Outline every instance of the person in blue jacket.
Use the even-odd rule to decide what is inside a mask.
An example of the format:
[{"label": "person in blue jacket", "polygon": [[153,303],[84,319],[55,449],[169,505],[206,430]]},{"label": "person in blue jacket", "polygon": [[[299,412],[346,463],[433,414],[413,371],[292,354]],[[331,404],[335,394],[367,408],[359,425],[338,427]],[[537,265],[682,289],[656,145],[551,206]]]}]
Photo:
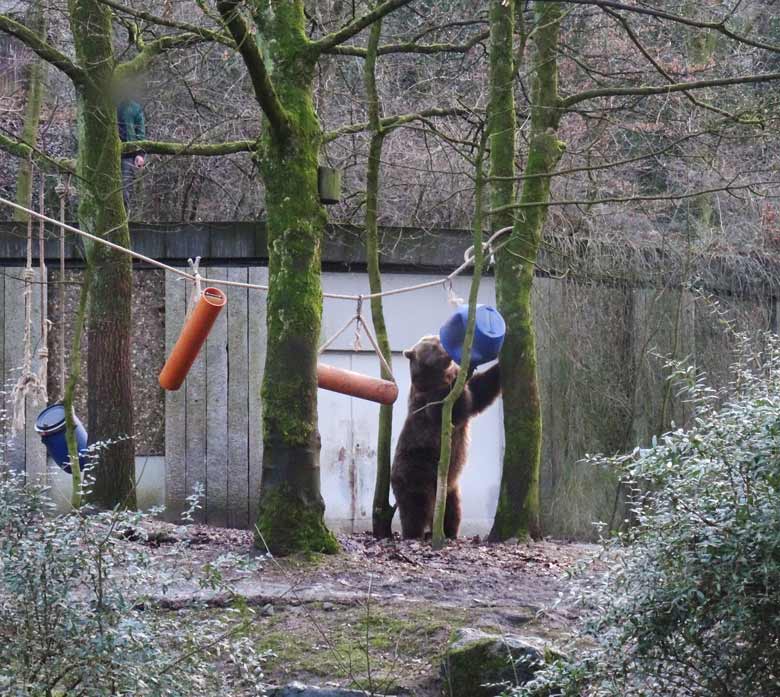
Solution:
[{"label": "person in blue jacket", "polygon": [[[145,124],[145,116],[142,106],[132,98],[124,98],[119,101],[117,109],[117,115],[120,140],[124,143],[130,143],[145,140],[146,135]],[[138,170],[144,166],[145,162],[144,152],[140,149],[122,153],[121,162],[121,169],[123,184],[123,194],[126,209],[129,209],[134,179]]]}]

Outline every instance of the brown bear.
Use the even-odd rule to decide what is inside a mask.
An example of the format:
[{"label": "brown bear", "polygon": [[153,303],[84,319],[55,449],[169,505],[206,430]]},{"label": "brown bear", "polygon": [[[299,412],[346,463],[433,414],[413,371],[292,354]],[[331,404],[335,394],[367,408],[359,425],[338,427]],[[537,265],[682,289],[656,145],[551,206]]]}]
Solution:
[{"label": "brown bear", "polygon": [[[408,403],[408,414],[397,444],[391,472],[391,482],[400,515],[403,538],[420,538],[432,527],[437,481],[437,470],[440,453],[442,404],[458,374],[459,368],[442,346],[437,336],[425,336],[412,348],[404,351],[404,356],[410,360],[411,386]],[[461,518],[461,506],[458,479],[466,462],[469,438],[468,429],[471,417],[481,412],[494,402],[501,390],[499,366],[497,364],[483,372],[474,373],[469,379],[461,396],[453,407],[453,431],[444,532],[448,538],[457,538]]]}]

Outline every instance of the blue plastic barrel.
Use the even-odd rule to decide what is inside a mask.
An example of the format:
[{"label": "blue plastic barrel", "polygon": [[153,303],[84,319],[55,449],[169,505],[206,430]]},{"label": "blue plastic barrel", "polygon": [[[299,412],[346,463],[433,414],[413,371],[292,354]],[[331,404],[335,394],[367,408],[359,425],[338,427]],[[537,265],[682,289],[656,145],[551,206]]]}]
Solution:
[{"label": "blue plastic barrel", "polygon": [[[71,469],[66,438],[66,422],[64,404],[55,404],[41,411],[36,420],[35,428],[46,447],[49,454],[59,467],[67,473],[71,473]],[[75,433],[79,452],[79,460],[82,468],[87,464],[86,453],[88,436],[84,426],[74,414]]]},{"label": "blue plastic barrel", "polygon": [[[491,361],[497,358],[505,337],[506,327],[504,319],[494,307],[481,304],[477,306],[474,339],[472,347],[470,363],[472,367]],[[441,328],[439,334],[442,345],[452,358],[460,365],[462,346],[465,337],[469,306],[461,305],[458,309]]]}]

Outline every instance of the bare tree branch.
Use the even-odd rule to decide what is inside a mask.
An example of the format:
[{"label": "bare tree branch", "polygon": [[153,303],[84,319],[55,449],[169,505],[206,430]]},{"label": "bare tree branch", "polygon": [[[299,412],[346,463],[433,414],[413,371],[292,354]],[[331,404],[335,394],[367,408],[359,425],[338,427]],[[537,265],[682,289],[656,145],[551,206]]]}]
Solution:
[{"label": "bare tree branch", "polygon": [[170,50],[188,47],[211,39],[198,34],[190,33],[164,36],[144,44],[140,52],[131,59],[116,66],[115,73],[117,78],[121,80],[141,73],[148,69],[154,58]]},{"label": "bare tree branch", "polygon": [[217,143],[199,143],[195,142],[189,143],[144,140],[122,143],[122,149],[124,153],[133,153],[139,150],[149,154],[172,155],[203,156],[217,156],[233,154],[244,152],[254,152],[257,145],[257,140],[246,140],[228,141]]},{"label": "bare tree branch", "polygon": [[[451,108],[433,108],[414,113],[385,117],[380,120],[381,130],[388,130],[399,127],[412,122],[433,117],[443,117],[472,114],[471,110],[459,107]],[[368,121],[343,126],[333,131],[325,133],[323,137],[323,143],[329,143],[343,136],[362,132],[370,129],[371,125]]]},{"label": "bare tree branch", "polygon": [[0,133],[0,150],[4,151],[16,157],[27,160],[31,159],[36,166],[42,170],[53,173],[58,173],[62,172],[71,174],[75,174],[75,163],[71,160],[60,159],[54,158],[27,143]]},{"label": "bare tree branch", "polygon": [[[398,53],[432,55],[442,53],[465,54],[478,44],[488,38],[489,32],[485,31],[476,34],[463,44],[440,43],[420,44],[413,42],[383,45],[378,47],[376,55],[385,55]],[[336,45],[323,52],[335,55],[344,55],[362,57],[366,57],[366,48],[358,46],[346,45]]]},{"label": "bare tree branch", "polygon": [[157,26],[164,26],[181,30],[185,32],[198,35],[205,39],[220,43],[235,49],[235,44],[231,37],[221,32],[194,24],[175,20],[167,19],[151,13],[135,9],[114,1],[115,0],[101,0],[99,1],[117,12],[136,18]]},{"label": "bare tree branch", "polygon": [[240,11],[238,0],[219,0],[216,5],[227,29],[230,33],[246,65],[257,101],[267,117],[272,128],[280,134],[285,133],[288,129],[288,122],[287,115],[276,93],[259,49],[250,32],[246,22]]},{"label": "bare tree branch", "polygon": [[70,78],[75,84],[83,84],[87,79],[84,71],[66,55],[46,42],[33,31],[5,14],[0,14],[0,30],[10,34],[24,43],[42,59],[57,68]]},{"label": "bare tree branch", "polygon": [[559,177],[581,172],[591,172],[621,167],[657,157],[675,149],[685,142],[714,132],[714,130],[705,130],[687,134],[663,147],[637,156],[620,160],[591,165],[561,169],[550,172],[544,172],[529,174],[524,173],[512,176],[491,176],[488,181],[498,181],[513,180],[522,181],[529,179],[544,177]]},{"label": "bare tree branch", "polygon": [[725,78],[683,82],[657,86],[611,87],[598,88],[584,91],[562,99],[559,104],[562,109],[567,109],[581,102],[592,99],[614,96],[650,96],[708,88],[744,84],[753,84],[780,80],[780,72],[740,76]]},{"label": "bare tree branch", "polygon": [[351,22],[341,29],[312,42],[312,48],[316,51],[322,53],[338,45],[343,43],[357,34],[377,20],[398,9],[409,4],[413,0],[386,0],[373,10],[358,18]]},{"label": "bare tree branch", "polygon": [[[653,56],[649,52],[641,41],[639,37],[633,30],[627,19],[617,12],[607,8],[603,8],[605,12],[615,19],[622,27],[632,42],[649,63],[653,66],[655,70],[671,84],[674,84],[675,80]],[[745,119],[713,105],[698,99],[693,95],[686,91],[684,93],[691,103],[699,107],[713,112],[731,119],[739,123],[746,123]],[[754,118],[749,121],[756,124],[760,122]]]},{"label": "bare tree branch", "polygon": [[780,187],[780,180],[767,180],[738,184],[731,184],[676,194],[638,195],[607,197],[595,199],[582,199],[552,200],[548,202],[520,202],[494,208],[488,212],[493,214],[508,210],[532,208],[543,206],[557,206],[582,205],[590,207],[605,204],[662,201],[675,201],[696,198],[704,195],[722,192],[733,194],[738,191],[749,191],[756,194],[756,188],[761,186]]},{"label": "bare tree branch", "polygon": [[[760,49],[780,53],[780,45],[768,43],[733,31],[726,26],[730,16],[719,22],[706,22],[678,15],[646,5],[631,5],[611,0],[555,0],[570,4],[593,6],[603,9],[610,8],[614,10],[626,11],[674,22],[693,28],[715,31],[735,41]],[[538,2],[549,2],[553,0],[534,0]]]}]

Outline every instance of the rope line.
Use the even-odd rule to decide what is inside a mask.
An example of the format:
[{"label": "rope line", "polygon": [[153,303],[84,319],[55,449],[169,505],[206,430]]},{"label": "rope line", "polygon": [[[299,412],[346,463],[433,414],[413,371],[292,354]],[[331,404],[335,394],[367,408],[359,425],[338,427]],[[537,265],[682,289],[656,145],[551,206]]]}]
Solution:
[{"label": "rope line", "polygon": [[[70,185],[70,175],[68,175],[64,183],[60,181],[57,185],[55,190],[59,198],[59,267],[60,279],[59,296],[60,312],[64,313],[66,300],[65,285],[65,246],[66,232],[64,227],[66,204],[68,198]],[[60,345],[59,356],[59,377],[60,397],[64,400],[66,381],[65,342],[66,344],[65,322],[59,321],[59,341]]]},{"label": "rope line", "polygon": [[[128,255],[147,264],[163,269],[195,283],[199,282],[210,285],[237,287],[255,290],[267,291],[269,286],[222,279],[202,277],[164,263],[140,253],[65,223],[53,219],[0,196],[0,204],[19,210],[24,211],[40,220],[105,246]],[[465,250],[463,263],[445,277],[408,286],[369,294],[346,294],[325,292],[321,294],[326,298],[353,301],[366,300],[397,295],[432,287],[443,286],[447,291],[451,286],[452,280],[469,268],[473,263],[473,246]],[[511,231],[513,227],[509,226],[500,229],[491,235],[489,239],[483,243],[483,248],[491,256],[508,242],[508,239],[498,243],[496,241]]]},{"label": "rope line", "polygon": [[[12,413],[11,428],[12,434],[18,434],[24,430],[26,423],[26,398],[31,395],[34,403],[47,402],[46,381],[46,374],[48,358],[48,350],[45,344],[41,344],[39,351],[40,364],[38,373],[33,370],[32,348],[33,310],[33,290],[35,278],[35,272],[33,268],[33,216],[40,218],[42,214],[37,214],[32,209],[33,192],[31,184],[28,199],[28,207],[16,206],[27,213],[26,264],[22,276],[24,283],[23,297],[25,310],[25,319],[23,343],[23,363],[19,377],[11,392]],[[47,327],[43,303],[41,309],[41,320],[42,340],[44,340]],[[41,177],[40,197],[39,206],[43,208],[43,180]],[[41,298],[45,300],[45,286],[41,285]],[[39,237],[43,235],[43,221],[40,221]],[[30,165],[31,181],[35,171],[31,161]],[[39,261],[43,265],[43,257]]]},{"label": "rope line", "polygon": [[319,356],[340,336],[348,329],[354,321],[355,325],[354,350],[360,352],[360,334],[361,328],[365,333],[379,359],[382,366],[390,377],[392,382],[396,382],[392,369],[386,359],[379,346],[377,341],[368,325],[362,317],[362,305],[364,296],[357,296],[357,303],[356,314],[319,347],[318,352]]}]

